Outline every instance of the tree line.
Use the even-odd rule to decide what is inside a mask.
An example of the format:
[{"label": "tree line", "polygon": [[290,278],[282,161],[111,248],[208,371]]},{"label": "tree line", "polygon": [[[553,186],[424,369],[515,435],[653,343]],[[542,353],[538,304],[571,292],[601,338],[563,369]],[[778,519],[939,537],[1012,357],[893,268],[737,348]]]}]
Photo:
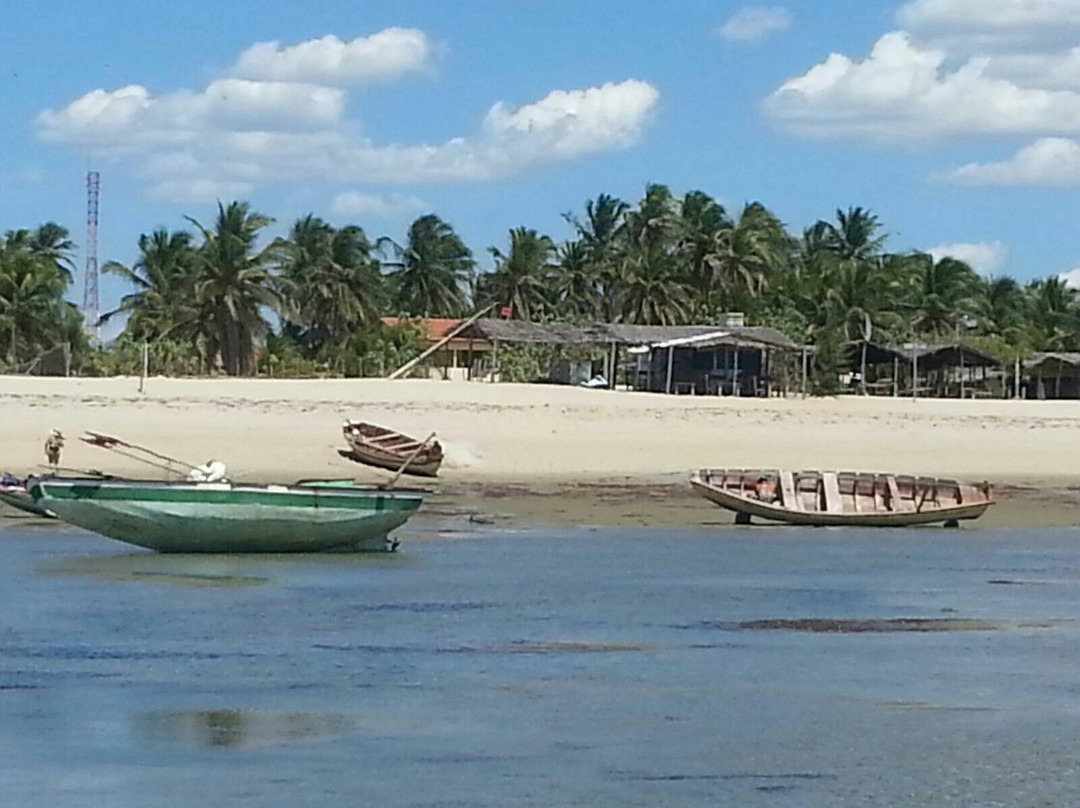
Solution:
[{"label": "tree line", "polygon": [[216,218],[208,225],[188,216],[184,230],[159,229],[139,236],[137,259],[129,266],[110,260],[101,269],[124,280],[131,291],[100,321],[127,318],[120,337],[110,350],[89,347],[78,310],[64,299],[72,280],[74,246],[64,228],[49,222],[34,230],[9,230],[0,244],[0,355],[10,367],[64,341],[72,345],[84,372],[108,372],[110,357],[128,357],[145,341],[155,353],[155,364],[172,372],[246,375],[258,372],[362,372],[364,357],[379,356],[381,369],[416,350],[417,330],[384,328],[381,317],[459,317],[493,303],[513,318],[541,321],[614,322],[667,325],[719,323],[725,312],[742,311],[750,324],[775,326],[797,341],[816,346],[820,367],[832,372],[848,342],[973,341],[1004,358],[1039,351],[1080,349],[1080,297],[1056,275],[1022,284],[1009,277],[983,278],[961,260],[886,249],[887,232],[873,212],[853,206],[794,234],[762,204],[754,202],[732,212],[701,190],[676,197],[665,185],[650,185],[636,205],[603,193],[585,202],[583,211],[562,214],[574,236],[560,243],[527,226],[511,229],[505,244],[488,248],[492,269],[479,272],[477,258],[449,224],[433,213],[415,219],[401,244],[387,237],[372,239],[358,224],[336,227],[312,213],[294,222],[286,236],[262,243],[271,219],[240,200],[218,205]]}]

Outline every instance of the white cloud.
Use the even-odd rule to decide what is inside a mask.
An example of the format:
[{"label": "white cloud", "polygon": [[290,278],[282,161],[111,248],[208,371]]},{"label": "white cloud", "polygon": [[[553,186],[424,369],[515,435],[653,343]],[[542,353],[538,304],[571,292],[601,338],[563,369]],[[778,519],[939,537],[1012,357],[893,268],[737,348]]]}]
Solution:
[{"label": "white cloud", "polygon": [[926,250],[937,262],[946,256],[963,262],[984,276],[992,276],[1003,268],[1008,258],[1008,248],[1000,241],[993,242],[963,243],[939,245]]},{"label": "white cloud", "polygon": [[185,203],[199,203],[233,199],[250,194],[254,189],[251,183],[235,181],[218,181],[200,178],[184,179],[180,177],[161,181],[152,190],[152,194],[157,198],[172,202]]},{"label": "white cloud", "polygon": [[988,63],[988,73],[994,76],[1008,79],[1021,86],[1076,90],[1080,89],[1080,47],[1075,47],[1066,51],[1050,53],[1011,53],[994,56]]},{"label": "white cloud", "polygon": [[272,128],[291,130],[320,129],[337,122],[344,111],[344,93],[340,90],[308,84],[254,81],[243,79],[223,79],[212,82],[201,92],[180,91],[156,97],[142,85],[132,85],[113,91],[93,90],[59,110],[46,109],[37,116],[38,131],[44,139],[81,145],[103,153],[125,151],[143,147],[190,142],[210,132]]},{"label": "white cloud", "polygon": [[424,201],[415,197],[396,194],[387,196],[366,194],[359,192],[343,192],[335,195],[331,205],[332,212],[343,215],[362,215],[380,218],[392,218],[420,213],[428,207]]},{"label": "white cloud", "polygon": [[435,49],[424,32],[416,29],[388,28],[371,35],[346,41],[331,35],[286,47],[275,41],[257,43],[242,53],[232,71],[236,75],[252,79],[349,85],[396,77],[422,70],[431,60]]},{"label": "white cloud", "polygon": [[1078,267],[1063,273],[1060,273],[1058,277],[1065,282],[1066,286],[1076,289],[1080,289],[1080,267]]},{"label": "white cloud", "polygon": [[774,6],[770,7],[742,7],[723,25],[717,30],[717,34],[724,39],[731,41],[759,41],[770,35],[790,28],[793,22],[793,17],[790,11],[783,7]]},{"label": "white cloud", "polygon": [[37,121],[41,138],[77,146],[96,155],[141,158],[136,173],[151,184],[153,194],[169,199],[190,200],[242,193],[267,182],[305,180],[394,183],[488,180],[508,176],[535,166],[632,145],[641,135],[660,96],[653,86],[635,79],[579,90],[556,90],[536,102],[513,109],[499,102],[491,107],[476,134],[432,144],[409,145],[383,144],[357,136],[344,117],[345,91],[313,84],[233,78],[216,80],[201,92],[182,91],[156,96],[138,84],[113,91],[93,90],[60,110],[43,110]]},{"label": "white cloud", "polygon": [[898,11],[897,18],[901,25],[914,30],[957,31],[968,33],[980,31],[1014,32],[1018,29],[1045,28],[1080,28],[1080,0],[911,0]]},{"label": "white cloud", "polygon": [[521,143],[521,152],[531,152],[565,159],[600,150],[631,145],[639,138],[650,112],[659,98],[658,90],[645,82],[629,80],[581,90],[554,91],[535,103],[510,111],[501,103],[495,104],[487,114],[484,124],[486,134],[495,144]]},{"label": "white cloud", "polygon": [[1014,186],[1023,185],[1046,186],[1065,186],[1080,185],[1080,142],[1067,138],[1042,138],[1021,149],[1012,157],[1004,161],[988,163],[970,163],[952,170],[945,177],[953,183],[967,185]]},{"label": "white cloud", "polygon": [[766,110],[793,130],[807,135],[868,136],[884,141],[978,134],[1013,133],[1057,134],[1080,133],[1080,93],[1022,87],[1010,81],[989,74],[990,58],[974,57],[953,71],[946,68],[947,52],[917,44],[905,32],[892,32],[881,37],[866,60],[859,62],[835,53],[800,77],[789,80],[766,100]]}]

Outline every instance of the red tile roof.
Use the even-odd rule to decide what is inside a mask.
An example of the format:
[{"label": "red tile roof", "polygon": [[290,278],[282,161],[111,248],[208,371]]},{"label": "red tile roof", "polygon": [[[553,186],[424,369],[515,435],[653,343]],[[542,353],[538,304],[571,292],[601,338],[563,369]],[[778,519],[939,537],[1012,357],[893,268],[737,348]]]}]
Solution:
[{"label": "red tile roof", "polygon": [[[431,318],[415,320],[421,327],[426,329],[426,339],[433,343],[443,339],[455,328],[461,324],[462,320],[449,318]],[[390,327],[397,326],[402,318],[390,317],[383,317],[381,322]]]}]

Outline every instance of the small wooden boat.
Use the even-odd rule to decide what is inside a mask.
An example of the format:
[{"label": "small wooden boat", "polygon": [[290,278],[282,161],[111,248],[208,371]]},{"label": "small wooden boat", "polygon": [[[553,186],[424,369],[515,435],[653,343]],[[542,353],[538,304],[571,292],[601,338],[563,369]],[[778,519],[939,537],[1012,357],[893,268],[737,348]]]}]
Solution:
[{"label": "small wooden boat", "polygon": [[995,502],[990,483],[971,484],[945,479],[876,473],[852,472],[737,469],[705,469],[691,473],[690,483],[697,494],[736,513],[736,524],[749,524],[752,517],[798,525],[817,526],[901,527],[942,522],[955,527],[959,521],[978,518]]},{"label": "small wooden boat", "polygon": [[442,447],[438,441],[430,440],[425,443],[402,433],[366,422],[346,421],[341,429],[350,449],[338,451],[342,456],[369,465],[418,476],[435,477],[444,458]]},{"label": "small wooden boat", "polygon": [[337,551],[393,551],[398,543],[387,535],[408,520],[422,504],[424,492],[353,485],[352,481],[307,481],[289,486],[190,481],[166,482],[115,479],[46,477],[33,479],[28,487],[37,504],[55,513],[61,520],[113,539],[165,553],[280,553]]}]

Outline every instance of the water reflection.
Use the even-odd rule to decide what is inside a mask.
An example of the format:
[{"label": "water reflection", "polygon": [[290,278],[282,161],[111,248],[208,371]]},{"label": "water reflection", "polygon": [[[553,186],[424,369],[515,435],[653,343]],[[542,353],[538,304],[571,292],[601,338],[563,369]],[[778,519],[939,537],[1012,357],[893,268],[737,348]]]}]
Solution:
[{"label": "water reflection", "polygon": [[106,581],[149,581],[195,587],[223,587],[230,588],[258,586],[268,583],[272,578],[262,575],[252,575],[245,565],[241,565],[234,557],[215,556],[160,555],[148,553],[133,553],[124,555],[75,557],[62,559],[43,565],[40,571],[47,576],[88,578]]},{"label": "water reflection", "polygon": [[271,713],[237,709],[213,709],[184,711],[154,712],[137,716],[134,721],[135,733],[144,740],[155,742],[177,743],[197,748],[243,748],[288,745],[347,734],[355,730],[355,723],[341,715],[306,713]]}]

